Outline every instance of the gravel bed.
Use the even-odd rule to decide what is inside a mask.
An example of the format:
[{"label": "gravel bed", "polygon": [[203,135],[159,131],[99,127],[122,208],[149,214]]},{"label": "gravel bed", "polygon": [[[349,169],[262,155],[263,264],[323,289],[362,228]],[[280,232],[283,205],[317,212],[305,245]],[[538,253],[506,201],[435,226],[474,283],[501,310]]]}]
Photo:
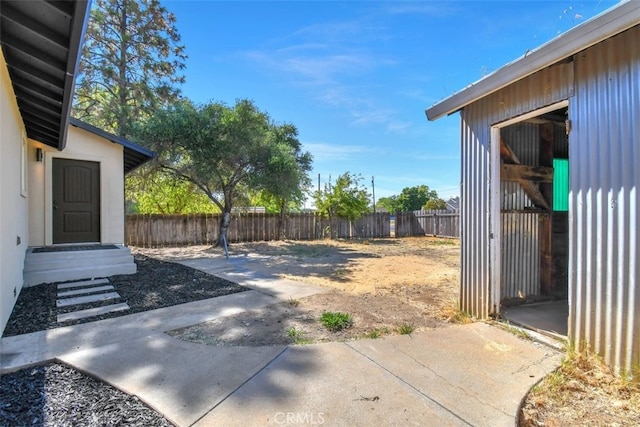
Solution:
[{"label": "gravel bed", "polygon": [[0,425],[7,426],[157,426],[173,426],[164,417],[148,407],[136,397],[128,395],[113,387],[61,364],[53,363],[30,368],[0,376]]},{"label": "gravel bed", "polygon": [[[170,422],[136,398],[109,385],[61,364],[50,364],[28,368],[0,376],[0,426],[173,426]],[[56,309],[57,283],[45,284],[22,289],[3,335],[10,336],[130,314],[244,291],[249,289],[234,283],[179,264],[161,261],[138,254],[134,258],[139,272],[133,275],[122,275],[109,277],[109,283],[122,298],[106,302],[86,304]],[[57,314],[125,302],[130,306],[129,310],[58,324]]]},{"label": "gravel bed", "polygon": [[[213,276],[181,264],[166,262],[136,254],[134,258],[139,272],[132,275],[121,275],[109,277],[109,283],[122,298],[102,302],[56,308],[57,283],[45,284],[24,288],[20,294],[2,337],[11,336],[109,318],[221,296],[248,290],[249,289],[224,279]],[[57,315],[78,310],[103,306],[123,302],[131,306],[129,310],[115,312],[89,318],[70,321],[58,325]]]}]

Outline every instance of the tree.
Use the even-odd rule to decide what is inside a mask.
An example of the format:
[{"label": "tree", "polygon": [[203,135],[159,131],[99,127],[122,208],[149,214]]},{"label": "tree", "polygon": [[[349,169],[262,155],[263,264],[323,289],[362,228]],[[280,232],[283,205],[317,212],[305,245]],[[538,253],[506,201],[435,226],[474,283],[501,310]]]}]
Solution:
[{"label": "tree", "polygon": [[332,225],[334,217],[341,217],[346,218],[350,221],[353,221],[367,212],[369,208],[370,198],[369,194],[364,186],[360,182],[363,178],[359,175],[353,175],[348,172],[346,172],[337,178],[335,185],[332,184],[330,180],[325,185],[323,191],[315,191],[315,201],[318,211],[328,216],[331,228],[333,229]]},{"label": "tree", "polygon": [[419,210],[426,204],[428,200],[438,197],[436,190],[430,190],[427,185],[421,185],[417,186],[404,188],[398,198],[398,212],[405,212]]},{"label": "tree", "polygon": [[261,198],[269,204],[275,204],[280,215],[278,225],[278,232],[279,238],[284,239],[285,216],[290,203],[300,205],[304,199],[306,190],[309,186],[311,181],[308,175],[311,169],[312,157],[310,153],[302,151],[302,147],[297,137],[298,133],[297,129],[291,124],[273,125],[270,133],[271,143],[271,152],[265,168],[258,174],[254,175],[252,188],[260,189]]},{"label": "tree", "polygon": [[[439,200],[436,190],[430,190],[428,186],[424,185],[418,185],[420,186],[409,187],[405,187],[399,195],[395,195],[388,197],[384,197],[379,199],[376,205],[383,208],[392,213],[413,211],[422,209],[430,200],[435,199]],[[433,206],[441,206],[438,204],[433,204],[437,202],[432,202]],[[440,209],[438,208],[428,208],[431,209]]]},{"label": "tree", "polygon": [[142,214],[178,214],[201,213],[220,213],[221,211],[191,182],[175,179],[171,174],[150,171],[150,173],[134,175],[127,180],[127,192],[133,196],[130,202],[133,206],[131,212]]},{"label": "tree", "polygon": [[154,161],[155,167],[168,173],[177,179],[192,183],[216,205],[223,214],[221,222],[219,246],[226,237],[234,202],[245,194],[244,187],[250,188],[256,177],[264,177],[271,158],[278,149],[277,139],[273,136],[277,131],[277,126],[272,123],[267,113],[260,111],[250,100],[238,100],[232,108],[221,103],[211,103],[197,107],[186,101],[170,108],[160,110],[143,125],[136,129],[136,140],[155,150],[159,154]]},{"label": "tree", "polygon": [[176,17],[156,0],[94,0],[87,29],[78,71],[73,115],[119,136],[129,137],[133,124],[160,108],[176,101],[180,95],[177,85],[184,82],[184,76],[179,73],[185,68],[184,46],[180,44],[180,36],[175,26]]},{"label": "tree", "polygon": [[446,203],[443,199],[439,198],[430,198],[425,204],[423,208],[426,210],[444,210],[448,207]]},{"label": "tree", "polygon": [[398,210],[398,202],[397,197],[398,196],[395,195],[388,197],[383,197],[379,198],[376,204],[377,209],[378,208],[382,208],[391,213],[396,213]]}]

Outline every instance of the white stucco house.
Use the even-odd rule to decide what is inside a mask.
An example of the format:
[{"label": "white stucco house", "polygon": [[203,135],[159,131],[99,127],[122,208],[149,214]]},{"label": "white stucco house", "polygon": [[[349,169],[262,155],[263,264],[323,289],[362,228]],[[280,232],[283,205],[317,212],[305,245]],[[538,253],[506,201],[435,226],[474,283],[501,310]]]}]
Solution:
[{"label": "white stucco house", "polygon": [[2,1],[0,6],[0,172],[0,333],[3,332],[22,287],[49,282],[135,273],[136,269],[131,253],[124,245],[124,174],[152,158],[152,152],[80,121],[70,118],[70,109],[79,54],[89,10],[88,2]]}]

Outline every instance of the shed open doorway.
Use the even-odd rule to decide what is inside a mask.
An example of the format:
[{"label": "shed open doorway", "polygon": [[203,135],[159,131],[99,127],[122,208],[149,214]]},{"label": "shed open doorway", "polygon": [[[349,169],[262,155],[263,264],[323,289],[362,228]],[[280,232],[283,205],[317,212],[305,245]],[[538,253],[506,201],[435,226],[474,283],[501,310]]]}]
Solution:
[{"label": "shed open doorway", "polygon": [[492,137],[499,138],[500,160],[500,315],[513,323],[556,336],[566,337],[568,325],[568,252],[569,242],[568,225],[569,129],[568,104],[565,102],[495,128]]}]

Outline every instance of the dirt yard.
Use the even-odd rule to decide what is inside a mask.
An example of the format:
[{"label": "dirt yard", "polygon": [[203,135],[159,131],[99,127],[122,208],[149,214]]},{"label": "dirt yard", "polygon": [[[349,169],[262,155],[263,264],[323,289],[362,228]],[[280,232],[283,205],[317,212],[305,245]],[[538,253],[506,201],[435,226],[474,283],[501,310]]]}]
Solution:
[{"label": "dirt yard", "polygon": [[[447,320],[470,321],[456,310],[459,291],[459,244],[457,240],[426,238],[415,238],[362,241],[272,242],[231,245],[231,256],[243,258],[251,270],[325,287],[327,291],[314,296],[283,302],[258,310],[169,332],[173,336],[186,340],[214,345],[248,345],[303,344],[317,342],[379,337],[390,334],[409,333],[448,325]],[[573,361],[566,362],[525,398],[519,422],[521,426],[604,425],[636,425],[640,411],[640,386],[615,378],[603,365],[574,357]],[[135,249],[151,256],[170,261],[188,257],[221,256],[220,250],[202,246],[185,248],[161,249]],[[351,327],[331,333],[318,321],[325,311],[349,313],[352,317]]]},{"label": "dirt yard", "polygon": [[[218,345],[260,345],[323,342],[419,331],[444,326],[457,301],[459,284],[459,241],[426,237],[399,239],[381,239],[362,241],[267,242],[235,244],[230,247],[230,256],[246,258],[249,269],[326,288],[326,292],[309,297],[287,301],[222,320],[210,322],[171,332],[173,336],[192,341]],[[352,318],[351,326],[337,332],[330,332],[318,320],[325,311],[348,313]],[[203,247],[191,247],[172,250],[143,250],[147,255],[160,256],[169,261],[172,257],[199,256],[220,250]]]}]

